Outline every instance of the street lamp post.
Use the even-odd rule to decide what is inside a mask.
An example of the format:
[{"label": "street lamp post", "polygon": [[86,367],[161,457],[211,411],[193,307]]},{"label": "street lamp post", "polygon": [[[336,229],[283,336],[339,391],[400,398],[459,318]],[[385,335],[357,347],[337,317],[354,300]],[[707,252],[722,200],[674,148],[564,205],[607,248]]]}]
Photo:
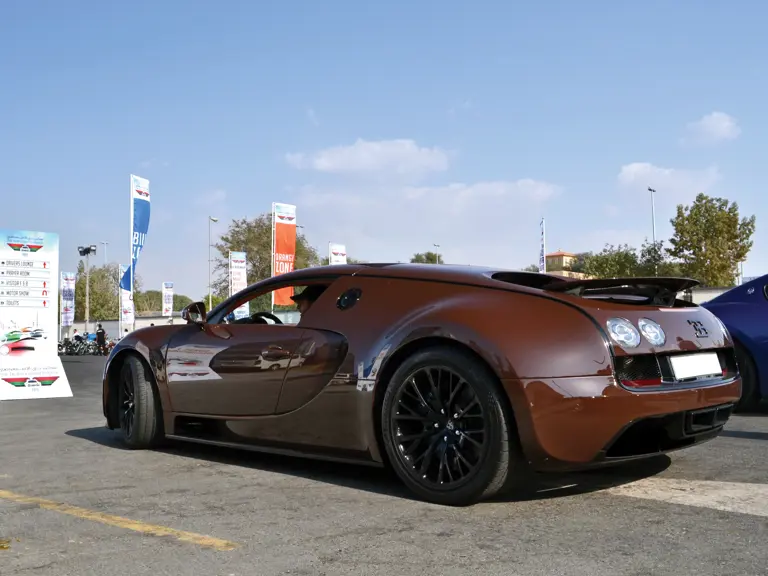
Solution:
[{"label": "street lamp post", "polygon": [[440,245],[438,244],[433,244],[433,248],[434,246],[438,251],[436,252],[436,256],[437,264],[440,264],[440,256],[439,251]]},{"label": "street lamp post", "polygon": [[656,190],[648,186],[648,190],[651,194],[652,216],[652,223],[653,237],[654,247],[656,242],[656,233],[655,210],[655,196]]},{"label": "street lamp post", "polygon": [[90,254],[96,254],[97,249],[96,245],[90,245],[88,246],[79,246],[78,251],[80,256],[85,256],[86,260],[85,268],[86,270],[86,285],[85,308],[85,332],[89,332],[90,312]]},{"label": "street lamp post", "polygon": [[209,249],[208,260],[208,273],[209,287],[208,310],[210,311],[212,307],[212,273],[211,269],[212,257],[211,253],[212,241],[212,223],[218,222],[218,218],[216,217],[209,216],[209,228],[208,245]]}]

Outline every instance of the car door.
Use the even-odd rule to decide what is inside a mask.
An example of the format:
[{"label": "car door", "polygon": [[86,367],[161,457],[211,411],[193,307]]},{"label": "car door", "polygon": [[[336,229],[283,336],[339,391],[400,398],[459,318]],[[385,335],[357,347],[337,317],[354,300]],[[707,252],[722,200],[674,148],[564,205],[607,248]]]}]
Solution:
[{"label": "car door", "polygon": [[173,412],[218,416],[254,416],[274,414],[284,379],[293,355],[303,341],[304,328],[275,324],[204,324],[190,326],[176,335],[169,344],[166,367],[169,393]]},{"label": "car door", "polygon": [[316,397],[334,378],[346,357],[348,350],[348,343],[346,338],[341,334],[332,331],[315,329],[303,329],[301,342],[292,355],[286,376],[284,380],[276,413],[283,413],[298,409]]}]

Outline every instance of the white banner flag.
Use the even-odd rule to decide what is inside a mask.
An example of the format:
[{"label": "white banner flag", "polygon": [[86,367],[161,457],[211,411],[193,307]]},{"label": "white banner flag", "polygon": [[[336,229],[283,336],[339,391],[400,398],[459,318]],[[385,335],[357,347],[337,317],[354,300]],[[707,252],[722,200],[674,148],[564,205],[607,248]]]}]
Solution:
[{"label": "white banner flag", "polygon": [[[124,327],[133,326],[135,319],[133,297],[132,290],[126,289],[121,285],[120,290],[120,321],[122,326]],[[124,277],[127,270],[131,267],[127,265],[121,265],[121,277]]]},{"label": "white banner flag", "polygon": [[61,326],[66,327],[72,326],[74,322],[75,308],[76,273],[62,272],[61,275]]},{"label": "white banner flag", "polygon": [[173,288],[173,282],[164,282],[162,285],[162,316],[167,317],[171,317],[173,312],[173,297],[174,293]]},{"label": "white banner flag", "polygon": [[[229,295],[231,296],[248,287],[247,275],[246,252],[237,252],[229,251]],[[247,302],[234,311],[235,318],[240,319],[250,315],[249,308],[249,304]]]}]

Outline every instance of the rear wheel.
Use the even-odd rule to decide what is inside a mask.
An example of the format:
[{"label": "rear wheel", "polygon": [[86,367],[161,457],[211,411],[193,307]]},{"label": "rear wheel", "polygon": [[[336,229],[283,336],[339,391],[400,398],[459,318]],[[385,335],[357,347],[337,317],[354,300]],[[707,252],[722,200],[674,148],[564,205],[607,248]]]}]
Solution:
[{"label": "rear wheel", "polygon": [[126,358],[121,368],[120,375],[118,396],[119,422],[123,440],[127,446],[136,449],[150,448],[157,444],[163,435],[162,411],[147,369],[140,359],[132,355]]},{"label": "rear wheel", "polygon": [[761,399],[757,378],[757,374],[753,359],[745,347],[736,341],[735,346],[736,359],[738,364],[742,382],[742,392],[741,397],[735,407],[735,412],[744,412],[753,411],[757,409]]},{"label": "rear wheel", "polygon": [[383,399],[381,420],[383,441],[390,461],[398,477],[417,495],[430,502],[449,505],[467,505],[494,495],[511,484],[509,477],[522,467],[516,434],[510,422],[495,375],[469,354],[450,347],[432,347],[418,352],[406,359],[393,374]]}]

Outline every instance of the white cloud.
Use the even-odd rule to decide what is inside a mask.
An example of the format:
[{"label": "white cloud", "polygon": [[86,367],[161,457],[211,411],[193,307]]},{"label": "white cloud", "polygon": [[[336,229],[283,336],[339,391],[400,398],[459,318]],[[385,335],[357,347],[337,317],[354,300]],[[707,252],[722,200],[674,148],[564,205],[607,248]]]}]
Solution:
[{"label": "white cloud", "polygon": [[420,147],[413,140],[405,139],[370,141],[359,139],[354,144],[327,148],[311,154],[295,153],[286,155],[286,162],[298,169],[308,169],[320,172],[343,175],[379,175],[419,177],[429,173],[446,171],[449,166],[449,154],[443,149]]},{"label": "white cloud", "polygon": [[718,111],[714,111],[693,122],[689,123],[686,128],[686,133],[682,140],[683,144],[705,145],[709,144],[713,144],[724,141],[734,140],[740,136],[741,130],[736,119],[728,114]]},{"label": "white cloud", "polygon": [[407,261],[415,253],[433,249],[434,243],[439,245],[446,262],[519,268],[535,262],[538,248],[539,222],[547,200],[562,192],[559,187],[551,183],[527,179],[414,187],[369,186],[363,189],[350,187],[319,189],[306,186],[298,196],[297,201],[306,233],[317,246],[330,241],[345,243],[351,256],[372,261]]},{"label": "white cloud", "polygon": [[662,167],[646,162],[634,162],[621,167],[618,177],[619,184],[626,189],[637,191],[647,191],[648,186],[657,190],[657,196],[662,195],[667,197],[690,198],[701,192],[705,193],[712,189],[721,179],[721,175],[717,166],[711,166],[704,169],[682,169]]}]

